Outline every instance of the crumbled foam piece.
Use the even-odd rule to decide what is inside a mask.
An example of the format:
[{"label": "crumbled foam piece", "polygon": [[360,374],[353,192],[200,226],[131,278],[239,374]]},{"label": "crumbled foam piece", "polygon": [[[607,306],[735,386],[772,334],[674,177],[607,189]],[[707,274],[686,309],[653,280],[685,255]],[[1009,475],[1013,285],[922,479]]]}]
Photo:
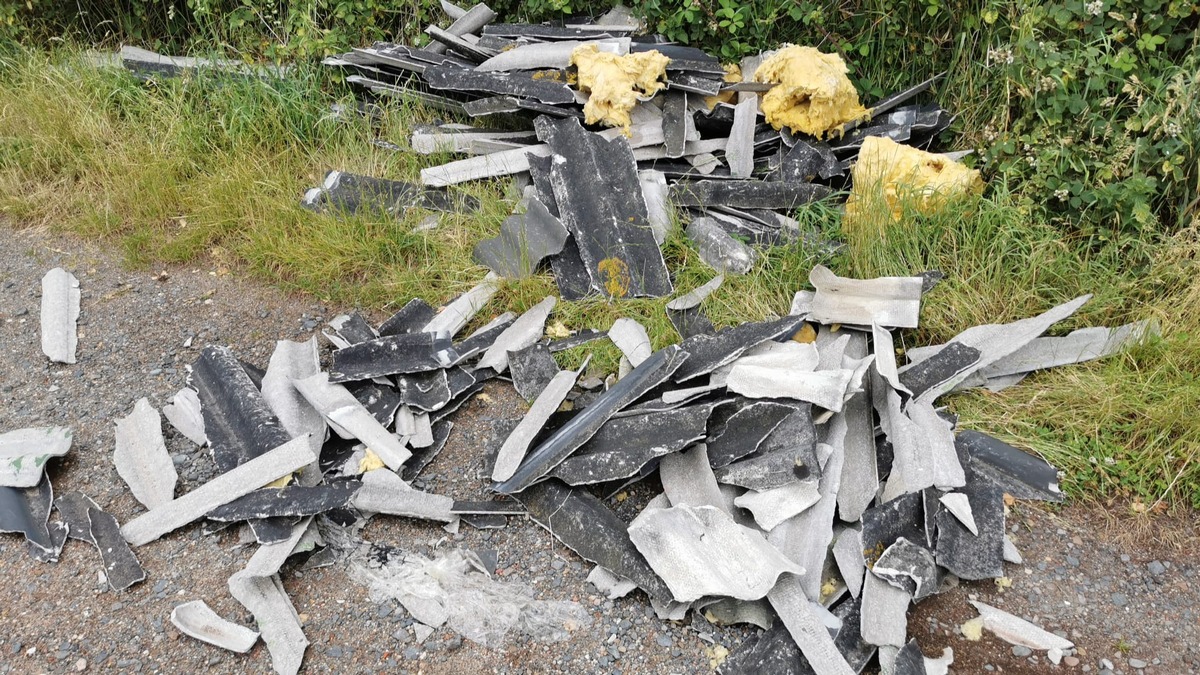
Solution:
[{"label": "crumbled foam piece", "polygon": [[944,156],[927,152],[901,144],[885,137],[868,137],[864,141],[856,163],[852,170],[852,190],[846,205],[846,220],[848,224],[856,224],[874,217],[882,218],[882,209],[893,222],[901,221],[906,205],[922,215],[930,215],[939,211],[950,201],[968,194],[980,194],[984,188],[980,172]]},{"label": "crumbled foam piece", "polygon": [[599,50],[595,44],[585,44],[572,51],[571,64],[578,68],[578,86],[581,91],[589,92],[590,96],[584,108],[586,123],[624,128],[628,134],[631,123],[631,112],[641,96],[650,97],[665,87],[664,77],[669,58],[654,50],[620,56]]},{"label": "crumbled foam piece", "polygon": [[763,61],[754,74],[754,81],[778,84],[763,96],[761,109],[767,120],[776,130],[784,127],[822,138],[833,132],[840,134],[845,123],[869,117],[869,111],[860,104],[858,94],[847,76],[848,68],[840,56],[821,52],[813,47],[793,46],[785,47]]}]

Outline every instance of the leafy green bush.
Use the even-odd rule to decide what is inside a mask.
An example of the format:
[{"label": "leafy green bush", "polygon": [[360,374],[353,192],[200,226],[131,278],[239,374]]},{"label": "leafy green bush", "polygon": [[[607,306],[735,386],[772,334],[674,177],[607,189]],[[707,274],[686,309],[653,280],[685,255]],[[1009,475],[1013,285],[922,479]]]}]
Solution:
[{"label": "leafy green bush", "polygon": [[988,65],[999,70],[1012,94],[1009,107],[1000,110],[985,129],[986,159],[992,170],[1022,180],[1027,194],[1040,195],[1051,218],[1098,239],[1126,244],[1163,229],[1172,230],[1184,224],[1189,201],[1195,197],[1200,110],[1200,59],[1197,55],[1197,30],[1200,8],[1195,2],[1158,0],[1072,0],[1060,3],[1029,3],[1022,6],[1009,44],[989,51]]}]

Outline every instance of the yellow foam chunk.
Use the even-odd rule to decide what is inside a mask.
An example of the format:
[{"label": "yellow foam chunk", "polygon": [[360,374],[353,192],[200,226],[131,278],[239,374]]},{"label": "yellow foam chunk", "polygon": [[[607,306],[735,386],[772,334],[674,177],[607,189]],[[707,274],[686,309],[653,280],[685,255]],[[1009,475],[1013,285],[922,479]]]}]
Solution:
[{"label": "yellow foam chunk", "polygon": [[282,488],[287,486],[290,482],[292,478],[292,474],[287,475],[282,477],[265,485],[264,484],[264,488]]},{"label": "yellow foam chunk", "polygon": [[984,621],[982,617],[976,617],[969,620],[961,625],[961,631],[964,637],[970,641],[977,641],[981,640]]},{"label": "yellow foam chunk", "polygon": [[835,131],[840,134],[844,123],[869,117],[869,111],[860,104],[857,92],[847,76],[848,69],[841,57],[835,54],[825,54],[812,47],[787,46],[763,61],[754,73],[754,81],[778,84],[764,95],[761,108],[768,122],[778,129],[785,127],[821,138]]},{"label": "yellow foam chunk", "polygon": [[851,227],[871,221],[889,218],[896,223],[902,219],[906,205],[921,214],[928,215],[938,212],[950,201],[968,194],[982,193],[983,182],[979,172],[946,157],[903,145],[884,137],[868,137],[864,141],[856,163],[852,170],[852,191],[847,200],[845,222]]},{"label": "yellow foam chunk", "polygon": [[630,112],[637,103],[639,96],[651,96],[664,87],[665,68],[670,59],[657,51],[641,52],[622,56],[600,51],[595,44],[578,46],[572,53],[571,64],[577,67],[579,90],[590,93],[590,97],[584,108],[585,120],[588,124],[601,124],[612,127],[622,127],[628,134],[631,121]]},{"label": "yellow foam chunk", "polygon": [[380,457],[368,447],[364,456],[360,461],[359,468],[359,473],[366,473],[373,470],[384,468],[386,465]]}]

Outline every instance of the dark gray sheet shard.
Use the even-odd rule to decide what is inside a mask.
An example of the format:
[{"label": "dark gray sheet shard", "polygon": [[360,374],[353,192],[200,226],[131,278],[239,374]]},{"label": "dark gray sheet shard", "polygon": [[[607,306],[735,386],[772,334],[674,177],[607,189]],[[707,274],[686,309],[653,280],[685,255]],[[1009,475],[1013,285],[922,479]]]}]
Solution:
[{"label": "dark gray sheet shard", "polygon": [[790,406],[793,410],[758,447],[757,454],[716,470],[717,479],[723,483],[761,491],[773,489],[801,480],[819,479],[822,474],[816,452],[817,434],[812,420],[811,405],[806,403]]},{"label": "dark gray sheet shard", "polygon": [[771,321],[746,323],[720,331],[713,335],[698,335],[685,340],[680,346],[681,350],[689,355],[687,362],[675,372],[672,381],[683,382],[697,376],[708,374],[717,368],[731,362],[747,350],[764,342],[795,333],[803,322],[805,317],[791,316]]},{"label": "dark gray sheet shard", "polygon": [[502,529],[508,526],[508,516],[501,514],[464,514],[458,516],[461,522],[465,523],[477,529]]},{"label": "dark gray sheet shard", "polygon": [[191,383],[197,391],[201,403],[206,433],[213,456],[219,470],[226,472],[292,439],[266,403],[259,390],[231,350],[226,347],[208,346],[192,366]]},{"label": "dark gray sheet shard", "polygon": [[54,505],[58,511],[60,519],[69,527],[69,538],[87,542],[96,545],[91,533],[90,520],[88,514],[88,508],[100,508],[91,498],[80,492],[69,492],[56,499]]},{"label": "dark gray sheet shard", "polygon": [[747,399],[739,399],[733,405],[725,404],[719,406],[710,420],[708,437],[706,441],[710,465],[716,470],[755,452],[768,436],[788,417],[797,411],[796,407],[776,402]]},{"label": "dark gray sheet shard", "polygon": [[803,655],[786,627],[781,621],[776,620],[770,629],[748,639],[732,652],[718,671],[722,675],[817,675]]},{"label": "dark gray sheet shard", "polygon": [[393,387],[379,384],[371,379],[345,383],[346,388],[381,425],[389,427],[393,423],[397,409],[403,403],[400,393]]},{"label": "dark gray sheet shard", "polygon": [[666,149],[666,156],[672,158],[682,157],[684,153],[687,131],[686,117],[688,114],[686,93],[679,91],[669,91],[664,94],[663,105],[663,120],[664,142]]},{"label": "dark gray sheet shard", "polygon": [[[445,406],[453,396],[449,381],[448,371],[440,369],[421,373],[397,376],[396,380],[399,399],[403,404],[420,411],[427,412],[438,410]],[[470,384],[474,384],[474,378],[470,378]]]},{"label": "dark gray sheet shard", "polygon": [[421,78],[434,90],[450,90],[464,92],[483,92],[491,94],[512,96],[539,101],[548,104],[567,104],[575,102],[574,92],[562,82],[542,76],[538,77],[533,71],[495,72],[473,70],[444,66],[433,66],[426,69]]},{"label": "dark gray sheet shard", "polygon": [[578,347],[591,342],[607,337],[607,331],[590,329],[585,329],[580,331],[575,335],[570,337],[549,341],[548,348],[551,354]]},{"label": "dark gray sheet shard", "polygon": [[489,514],[524,515],[528,512],[520,502],[495,500],[487,501],[466,501],[456,500],[450,511],[456,515],[473,514],[478,515]]},{"label": "dark gray sheet shard", "polygon": [[315,515],[346,506],[361,485],[360,481],[337,481],[332,483],[313,486],[292,485],[281,488],[262,488],[217,508],[207,514],[207,518],[220,522],[230,522],[273,517],[291,517]]},{"label": "dark gray sheet shard", "polygon": [[331,325],[346,342],[353,344],[373,339],[378,336],[368,322],[357,312],[351,312],[335,324],[331,321]]},{"label": "dark gray sheet shard", "polygon": [[[426,34],[446,48],[460,55],[470,63],[480,63],[495,55],[492,50],[478,47],[471,42],[457,35],[448,32],[434,25],[429,25],[425,30]],[[449,67],[466,72],[474,72],[463,68],[457,65]],[[429,72],[430,68],[426,67],[425,74]]]},{"label": "dark gray sheet shard", "polygon": [[382,337],[419,332],[433,319],[437,310],[420,298],[413,298],[391,317],[385,321],[379,326],[378,333]]},{"label": "dark gray sheet shard", "polygon": [[533,401],[546,387],[560,369],[552,356],[546,343],[539,342],[520,350],[508,352],[510,374],[514,385],[519,395],[527,401]]},{"label": "dark gray sheet shard", "polygon": [[594,496],[582,488],[571,488],[556,480],[549,480],[534,485],[515,495],[525,506],[532,518],[563,543],[585,559],[602,566],[610,571],[635,583],[652,598],[663,602],[674,601],[670,591],[630,540],[626,523]]},{"label": "dark gray sheet shard", "polygon": [[831,192],[827,186],[802,182],[702,180],[691,182],[680,182],[671,187],[671,199],[677,206],[698,207],[720,205],[738,208],[763,209],[792,209],[827,197]]},{"label": "dark gray sheet shard", "polygon": [[[868,107],[873,119],[891,110],[904,103],[930,88],[932,84],[947,73],[943,72],[935,75],[924,81],[909,88],[888,96]],[[849,125],[846,130],[850,130]]]},{"label": "dark gray sheet shard", "polygon": [[937,527],[936,562],[963,580],[979,580],[1004,576],[1003,559],[1005,524],[1003,490],[995,486],[986,479],[977,475],[968,479],[968,484],[958,491],[967,495],[979,536],[974,535],[954,515],[944,508],[937,514]]},{"label": "dark gray sheet shard", "polygon": [[835,644],[838,649],[854,672],[861,673],[873,657],[876,651],[876,647],[866,642],[862,638],[860,630],[861,624],[861,598],[848,597],[831,609],[831,613],[842,621],[842,626],[835,638]]},{"label": "dark gray sheet shard", "polygon": [[700,306],[689,307],[691,308],[679,309],[666,308],[666,313],[669,319],[682,339],[687,339],[697,335],[711,335],[715,333],[715,328]]},{"label": "dark gray sheet shard", "polygon": [[247,361],[239,359],[238,361],[248,377],[249,377],[255,388],[261,390],[263,380],[265,376],[265,370]]},{"label": "dark gray sheet shard", "polygon": [[43,547],[28,541],[26,543],[32,557],[40,562],[49,563],[57,563],[68,536],[68,526],[59,520],[47,524],[51,543],[49,547]]},{"label": "dark gray sheet shard", "polygon": [[448,339],[438,337],[431,333],[421,332],[386,336],[334,351],[329,381],[333,383],[340,383],[398,374],[405,374],[435,370],[446,366],[453,356],[450,352],[452,345]]},{"label": "dark gray sheet shard", "polygon": [[974,431],[962,431],[957,436],[955,442],[960,458],[972,473],[983,476],[1015,498],[1059,502],[1064,498],[1058,486],[1058,470],[1041,458],[1022,451],[989,435]]},{"label": "dark gray sheet shard", "polygon": [[[548,257],[561,297],[567,300],[579,300],[590,294],[592,281],[587,266],[580,256],[579,248],[573,236],[568,236],[560,253]],[[553,157],[528,154],[529,171],[538,200],[546,206],[548,213],[556,218],[561,217],[550,176]]]},{"label": "dark gray sheet shard", "polygon": [[53,500],[53,491],[49,478],[44,475],[37,486],[29,488],[17,488],[0,486],[0,532],[18,533],[23,535],[38,559],[46,560],[45,553],[54,551],[55,545],[47,524]]},{"label": "dark gray sheet shard", "polygon": [[900,537],[882,553],[872,568],[872,572],[879,578],[907,592],[916,600],[920,600],[938,592],[941,580],[941,575],[932,553],[924,546]]},{"label": "dark gray sheet shard", "polygon": [[454,346],[453,363],[458,364],[469,360],[474,357],[479,355],[491,348],[501,334],[513,324],[517,317],[510,313],[503,315],[458,343]]},{"label": "dark gray sheet shard", "polygon": [[430,414],[430,421],[433,425],[445,419],[456,412],[459,408],[465,404],[476,394],[483,390],[486,380],[495,377],[495,372],[488,369],[489,373],[485,375],[477,371],[473,375],[477,378],[477,382],[459,394],[455,395],[448,404],[441,409]]},{"label": "dark gray sheet shard", "polygon": [[795,143],[782,158],[778,171],[771,174],[772,178],[786,182],[806,183],[818,178],[824,180],[844,174],[844,170],[828,144],[819,142],[811,144],[798,138]]},{"label": "dark gray sheet shard", "polygon": [[429,465],[444,448],[454,425],[451,420],[432,421],[433,443],[425,448],[412,448],[412,455],[402,468],[401,477],[406,481],[411,481],[418,477],[425,467]]},{"label": "dark gray sheet shard", "polygon": [[507,24],[490,24],[482,28],[481,36],[495,36],[509,38],[530,38],[541,41],[570,40],[597,40],[607,38],[614,38],[627,36],[636,29],[627,27],[613,26],[578,28],[542,24],[544,25],[505,23]]},{"label": "dark gray sheet shard", "polygon": [[493,487],[498,492],[510,494],[523,490],[548,473],[596,434],[600,428],[614,413],[626,407],[675,373],[688,360],[688,355],[674,344],[655,353],[600,396],[590,405],[530,452],[510,479]]},{"label": "dark gray sheet shard", "polygon": [[668,74],[667,91],[674,91],[685,92],[707,96],[714,96],[720,92],[723,84],[723,79],[710,77],[700,74],[695,74],[687,72],[676,72]]},{"label": "dark gray sheet shard", "polygon": [[652,460],[683,449],[705,437],[708,417],[712,411],[712,405],[698,405],[662,412],[611,419],[602,426],[597,433],[574,454],[557,466],[551,475],[570,485],[585,485],[628,478],[635,475]]},{"label": "dark gray sheet shard", "polygon": [[310,189],[302,201],[303,206],[319,211],[334,211],[354,214],[364,211],[380,211],[392,215],[400,215],[409,208],[416,207],[450,213],[478,210],[479,204],[474,198],[464,195],[454,195],[444,190],[426,188],[416,184],[348,173],[336,170],[328,172],[321,187]]},{"label": "dark gray sheet shard", "polygon": [[934,550],[937,538],[937,514],[942,508],[940,501],[941,496],[945,493],[935,488],[921,490],[924,521],[925,543],[930,550]]},{"label": "dark gray sheet shard", "polygon": [[912,638],[904,647],[899,650],[893,663],[893,668],[891,672],[895,675],[926,675],[924,656],[916,640]]},{"label": "dark gray sheet shard", "polygon": [[873,565],[880,555],[902,536],[912,542],[925,541],[922,495],[918,492],[905,494],[884,504],[868,508],[862,515],[864,553],[869,566]]},{"label": "dark gray sheet shard", "polygon": [[[584,113],[577,108],[542,103],[538,101],[510,96],[495,96],[466,103],[463,107],[464,111],[471,117],[480,117],[495,114],[505,114],[523,111],[563,118],[570,117],[584,119]],[[525,144],[512,141],[497,141],[493,143],[496,149],[511,149]]]},{"label": "dark gray sheet shard", "polygon": [[663,296],[671,293],[673,289],[663,257],[652,231],[637,172],[637,166],[628,142],[622,136],[610,141],[597,134],[587,131],[575,120],[554,121],[542,116],[534,122],[539,136],[555,153],[550,174],[562,222],[572,234],[590,276],[592,288],[609,297]]},{"label": "dark gray sheet shard", "polygon": [[929,389],[946,381],[974,365],[979,361],[981,354],[979,349],[957,342],[951,342],[934,355],[908,368],[899,375],[900,382],[912,392],[913,398],[918,398]]},{"label": "dark gray sheet shard", "polygon": [[115,517],[96,508],[88,507],[89,529],[94,543],[99,550],[104,564],[108,585],[115,591],[122,591],[146,578],[146,574],[135,555],[120,532],[120,526]]},{"label": "dark gray sheet shard", "polygon": [[460,366],[456,366],[446,370],[447,384],[450,391],[452,400],[465,392],[477,383],[493,377],[495,372],[490,369],[480,370],[475,371],[474,373]]},{"label": "dark gray sheet shard", "polygon": [[569,233],[564,225],[547,210],[546,206],[536,199],[530,199],[525,213],[512,215],[501,222],[500,233],[497,237],[480,241],[475,247],[473,253],[474,259],[503,277],[524,278],[533,274],[543,259],[562,252]]}]

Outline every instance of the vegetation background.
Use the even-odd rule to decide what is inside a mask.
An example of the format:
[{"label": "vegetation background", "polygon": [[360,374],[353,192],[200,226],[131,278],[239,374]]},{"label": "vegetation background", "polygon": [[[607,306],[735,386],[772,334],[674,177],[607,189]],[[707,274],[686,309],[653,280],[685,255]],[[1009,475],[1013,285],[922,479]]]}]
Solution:
[{"label": "vegetation background", "polygon": [[[790,41],[842,54],[866,102],[943,72],[934,98],[958,117],[942,139],[945,149],[969,149],[989,188],[973,208],[924,217],[913,214],[882,237],[842,231],[837,201],[804,208],[795,217],[849,246],[832,264],[839,272],[865,276],[941,269],[948,277],[924,306],[922,329],[905,337],[906,347],[946,340],[970,325],[1019,319],[1086,292],[1097,296],[1063,329],[1149,318],[1161,325],[1162,336],[1108,361],[1042,373],[1001,394],[967,393],[952,400],[965,423],[1039,451],[1066,470],[1066,486],[1076,494],[1121,500],[1137,512],[1200,502],[1200,282],[1198,276],[1200,189],[1200,3],[1184,0],[1001,1],[891,0],[649,0],[631,6],[651,31],[714,52],[728,62]],[[380,125],[330,116],[331,103],[354,104],[335,69],[319,67],[319,58],[378,40],[422,42],[425,25],[446,22],[438,4],[426,0],[0,0],[0,211],[13,226],[49,226],[119,243],[134,266],[205,259],[219,270],[235,269],[332,301],[385,310],[415,295],[441,303],[482,275],[469,250],[511,211],[517,193],[508,180],[462,186],[486,205],[480,214],[448,216],[433,234],[412,229],[427,214],[414,212],[401,218],[317,216],[298,207],[298,196],[332,167],[404,180],[450,156],[390,152],[370,143],[377,136],[405,147],[409,129],[436,116],[403,100],[388,101]],[[800,244],[770,249],[752,274],[728,280],[705,308],[719,326],[785,312],[792,293],[803,286],[817,254]],[[234,79],[204,74],[145,84],[122,72],[97,68],[85,51],[125,43],[165,51],[289,64],[288,77]],[[678,340],[658,300],[561,302],[555,316],[569,328],[606,327],[619,315],[645,322],[657,347]],[[574,0],[501,0],[490,4],[504,20],[537,22],[606,11],[612,3]],[[664,247],[679,288],[688,290],[713,276],[678,231]],[[497,302],[518,312],[554,292],[553,280],[544,275],[507,284]],[[616,352],[598,353],[595,368],[612,368]]]}]

